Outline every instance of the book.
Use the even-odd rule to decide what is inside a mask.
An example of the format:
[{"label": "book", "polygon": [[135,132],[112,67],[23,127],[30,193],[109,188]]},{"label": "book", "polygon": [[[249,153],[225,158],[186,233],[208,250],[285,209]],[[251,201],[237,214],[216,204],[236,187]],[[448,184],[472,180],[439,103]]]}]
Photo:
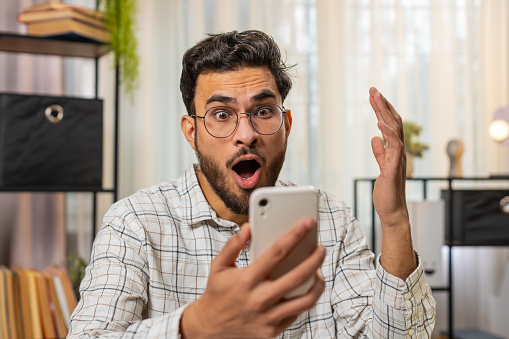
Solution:
[{"label": "book", "polygon": [[6,288],[4,268],[0,266],[0,338],[10,338],[9,324],[8,315],[7,292],[7,288]]},{"label": "book", "polygon": [[39,296],[37,278],[37,272],[33,270],[26,270],[29,292],[29,299],[31,316],[32,324],[32,332],[34,338],[43,338],[42,320],[42,316],[40,312],[39,301]]},{"label": "book", "polygon": [[42,3],[33,5],[28,7],[23,10],[26,11],[34,11],[43,10],[58,9],[62,9],[67,8],[72,6],[59,1],[49,1]]},{"label": "book", "polygon": [[18,272],[12,269],[9,270],[12,274],[13,292],[14,308],[14,312],[16,315],[16,321],[15,325],[17,330],[18,335],[17,338],[25,338],[24,332],[22,307],[21,301],[22,295],[21,282],[21,278]]},{"label": "book", "polygon": [[69,306],[63,285],[61,279],[58,275],[52,274],[51,272],[54,283],[55,290],[57,295],[57,299],[59,302],[60,308],[62,315],[67,327],[70,320],[70,315]]},{"label": "book", "polygon": [[30,295],[28,277],[24,269],[17,267],[13,267],[12,269],[17,275],[19,279],[19,306],[21,310],[20,313],[20,323],[21,329],[20,334],[20,338],[25,338],[27,339],[34,338],[34,335],[32,331],[32,322],[30,306]]},{"label": "book", "polygon": [[54,317],[54,321],[58,339],[59,338],[65,338],[67,335],[67,327],[61,310],[60,305],[55,287],[54,281],[52,275],[48,273],[43,273],[49,292],[49,297],[50,301],[49,303],[51,311]]},{"label": "book", "polygon": [[14,285],[14,281],[13,274],[11,270],[5,267],[2,272],[4,272],[6,297],[8,313],[9,330],[10,334],[9,338],[18,338],[18,313],[16,309],[17,300],[15,300]]},{"label": "book", "polygon": [[93,16],[98,14],[102,16],[103,14],[96,10],[79,6],[75,6],[58,1],[48,1],[43,3],[30,6],[22,10],[22,12],[33,12],[50,11],[54,11],[72,9],[76,11],[79,11],[86,15]]},{"label": "book", "polygon": [[70,314],[73,312],[77,305],[77,300],[68,272],[65,268],[52,266],[46,268],[46,271],[50,273],[55,276],[59,277],[62,284],[65,295],[65,298],[68,305],[69,313]]},{"label": "book", "polygon": [[96,12],[99,14],[92,14],[86,13],[73,7],[61,9],[23,12],[18,13],[18,22],[30,24],[32,23],[39,22],[49,21],[57,19],[73,19],[93,26],[99,28],[105,29],[104,19],[104,15],[100,14],[100,12]]},{"label": "book", "polygon": [[27,270],[18,267],[10,268],[0,265],[0,338],[19,338],[23,339],[46,338],[65,338],[68,332],[69,306],[75,307],[76,300],[66,268],[50,267],[43,271],[33,269]]},{"label": "book", "polygon": [[38,293],[39,301],[39,310],[41,315],[41,319],[44,338],[57,338],[57,334],[55,326],[53,314],[50,306],[51,298],[50,300],[49,289],[45,277],[43,273],[39,271],[34,272],[36,277]]},{"label": "book", "polygon": [[111,41],[111,34],[105,29],[100,28],[72,19],[57,19],[45,21],[35,22],[28,24],[28,34],[30,35],[46,37],[54,37],[71,38],[75,37],[84,39],[83,38],[101,43],[105,43]]}]

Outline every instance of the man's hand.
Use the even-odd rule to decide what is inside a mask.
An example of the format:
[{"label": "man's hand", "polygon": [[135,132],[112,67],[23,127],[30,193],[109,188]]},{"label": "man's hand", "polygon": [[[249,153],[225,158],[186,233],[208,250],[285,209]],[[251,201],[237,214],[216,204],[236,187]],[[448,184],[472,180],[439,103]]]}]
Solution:
[{"label": "man's hand", "polygon": [[[290,252],[316,224],[311,218],[304,220],[279,240],[256,261],[244,269],[237,268],[234,261],[250,239],[250,231],[248,223],[243,225],[240,232],[229,240],[223,249],[212,262],[210,275],[206,290],[198,300],[186,308],[181,318],[181,333],[183,338],[264,338],[275,337],[291,325],[302,312],[314,306],[324,289],[325,285],[324,280],[318,270],[326,256],[324,246],[318,246],[311,256],[285,275],[275,280],[269,280],[270,273]],[[283,296],[309,279],[315,274],[315,283],[305,295],[291,299],[284,299]]]},{"label": "man's hand", "polygon": [[369,100],[378,120],[378,127],[381,131],[385,142],[385,146],[379,136],[371,140],[372,150],[380,169],[380,174],[376,181],[373,194],[373,203],[382,223],[382,250],[381,263],[386,271],[404,280],[417,266],[412,244],[408,212],[406,204],[405,188],[406,182],[406,154],[404,144],[404,135],[402,119],[394,108],[377,89],[371,87]]}]

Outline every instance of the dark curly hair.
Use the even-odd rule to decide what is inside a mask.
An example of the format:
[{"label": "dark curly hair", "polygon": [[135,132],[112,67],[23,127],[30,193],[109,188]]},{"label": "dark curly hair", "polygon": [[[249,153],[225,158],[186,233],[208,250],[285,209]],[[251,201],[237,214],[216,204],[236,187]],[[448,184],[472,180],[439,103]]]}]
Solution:
[{"label": "dark curly hair", "polygon": [[194,98],[197,78],[201,74],[209,72],[222,72],[240,69],[246,67],[268,67],[275,79],[279,91],[284,101],[292,86],[292,82],[288,72],[288,68],[282,60],[280,51],[273,38],[260,31],[254,30],[249,30],[242,32],[233,31],[227,33],[213,34],[198,43],[184,54],[182,62],[182,71],[180,83],[180,88],[185,106],[189,115],[195,115]]}]

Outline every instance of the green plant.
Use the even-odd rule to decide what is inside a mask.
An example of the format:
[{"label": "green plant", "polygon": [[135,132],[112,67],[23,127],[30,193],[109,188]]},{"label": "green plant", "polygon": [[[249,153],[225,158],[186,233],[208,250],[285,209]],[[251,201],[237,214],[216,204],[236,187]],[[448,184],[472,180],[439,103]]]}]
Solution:
[{"label": "green plant", "polygon": [[403,124],[405,143],[406,152],[411,155],[415,157],[422,157],[425,150],[429,149],[429,146],[426,144],[414,141],[413,138],[419,136],[422,130],[422,127],[413,122],[404,121]]},{"label": "green plant", "polygon": [[87,264],[84,259],[71,254],[67,258],[67,268],[74,292],[78,300],[80,299],[79,288],[80,284],[85,275],[85,271]]},{"label": "green plant", "polygon": [[111,48],[114,54],[115,66],[120,66],[120,82],[126,94],[131,95],[131,101],[133,101],[133,91],[138,87],[139,64],[139,60],[137,39],[135,35],[137,4],[137,0],[98,0],[98,8],[105,14],[105,26],[111,31]]}]

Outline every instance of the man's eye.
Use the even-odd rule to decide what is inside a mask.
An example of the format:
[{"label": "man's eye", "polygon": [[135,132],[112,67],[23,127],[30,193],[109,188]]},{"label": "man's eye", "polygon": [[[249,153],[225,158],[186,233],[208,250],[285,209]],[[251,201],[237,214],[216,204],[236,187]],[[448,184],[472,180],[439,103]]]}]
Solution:
[{"label": "man's eye", "polygon": [[267,107],[263,107],[265,108],[258,109],[255,114],[258,117],[263,118],[267,118],[272,116],[272,112],[273,113],[271,109]]},{"label": "man's eye", "polygon": [[214,112],[214,114],[213,114],[216,119],[216,120],[223,121],[228,120],[231,116],[231,114],[229,112],[225,111],[216,111],[218,112]]}]

